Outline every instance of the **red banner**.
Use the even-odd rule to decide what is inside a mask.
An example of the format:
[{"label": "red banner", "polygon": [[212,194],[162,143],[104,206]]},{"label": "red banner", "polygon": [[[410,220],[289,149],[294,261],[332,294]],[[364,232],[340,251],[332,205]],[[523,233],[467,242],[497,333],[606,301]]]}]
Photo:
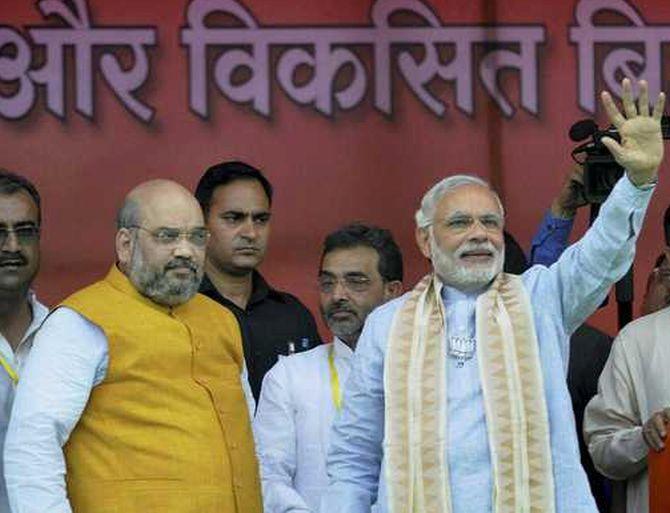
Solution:
[{"label": "red banner", "polygon": [[[276,188],[271,249],[263,270],[273,284],[298,294],[316,311],[315,280],[321,243],[325,234],[348,221],[359,220],[390,228],[404,251],[409,285],[428,269],[414,245],[413,213],[423,192],[442,176],[458,171],[474,172],[492,181],[502,194],[507,210],[507,227],[525,248],[571,165],[568,127],[578,119],[596,116],[604,125],[596,93],[605,87],[617,94],[623,76],[648,79],[653,95],[667,83],[663,62],[670,42],[670,3],[662,1],[587,0],[548,3],[523,0],[471,3],[406,0],[322,0],[316,2],[208,0],[118,1],[78,0],[3,0],[0,22],[0,165],[33,178],[44,197],[43,264],[37,289],[51,303],[104,273],[113,256],[114,215],[125,193],[141,180],[169,176],[192,188],[207,166],[225,159],[243,159],[264,170]],[[639,303],[646,276],[662,246],[661,219],[669,198],[665,164],[636,258],[636,290]],[[612,307],[596,315],[596,324],[613,333],[616,328]],[[581,233],[587,221],[581,218],[576,233]]]}]

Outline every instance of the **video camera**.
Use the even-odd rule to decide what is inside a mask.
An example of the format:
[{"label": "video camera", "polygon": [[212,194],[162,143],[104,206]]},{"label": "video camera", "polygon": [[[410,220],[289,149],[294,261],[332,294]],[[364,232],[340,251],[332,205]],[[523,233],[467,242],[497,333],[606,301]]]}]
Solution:
[{"label": "video camera", "polygon": [[[601,131],[592,119],[585,119],[577,122],[570,127],[569,135],[572,141],[580,142],[590,137],[589,141],[581,144],[572,150],[571,154],[574,160],[584,167],[584,195],[587,202],[591,204],[599,204],[603,203],[616,183],[625,171],[616,161],[602,141],[602,137],[610,137],[620,143],[621,139],[618,130],[612,125]],[[663,116],[661,122],[663,139],[670,139],[670,116]],[[576,157],[581,154],[586,155],[581,161]]]}]

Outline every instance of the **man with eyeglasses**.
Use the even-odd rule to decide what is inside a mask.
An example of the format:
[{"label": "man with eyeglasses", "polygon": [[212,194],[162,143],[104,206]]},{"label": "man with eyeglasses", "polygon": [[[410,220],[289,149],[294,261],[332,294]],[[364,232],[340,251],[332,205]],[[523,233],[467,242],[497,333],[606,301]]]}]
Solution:
[{"label": "man with eyeglasses", "polygon": [[351,224],[330,234],[325,238],[318,278],[321,314],[334,336],[333,342],[287,358],[281,358],[265,376],[254,424],[254,429],[261,468],[265,513],[317,512],[321,494],[329,483],[325,467],[330,428],[341,405],[341,398],[357,342],[368,314],[379,305],[400,295],[402,290],[403,266],[400,250],[388,230],[361,224]]},{"label": "man with eyeglasses", "polygon": [[[39,193],[33,184],[22,176],[0,169],[0,366],[0,453],[2,453],[18,380],[33,344],[33,336],[48,314],[48,308],[38,301],[31,289],[31,285],[39,269],[40,255],[39,241],[41,214],[41,202]],[[0,458],[0,513],[10,513],[4,478],[3,464]]]},{"label": "man with eyeglasses", "polygon": [[430,261],[432,269],[408,294],[375,310],[367,319],[345,391],[342,410],[332,428],[327,468],[331,483],[323,497],[320,513],[367,513],[375,499],[383,513],[470,513],[538,512],[549,513],[597,513],[597,509],[581,464],[566,378],[571,333],[599,306],[612,284],[624,275],[633,260],[637,238],[656,182],[664,150],[660,124],[665,98],[661,93],[651,114],[647,84],[640,81],[638,106],[633,102],[632,85],[627,79],[622,82],[624,114],[620,113],[608,92],[602,95],[604,108],[622,136],[620,144],[608,137],[601,140],[626,171],[602,206],[598,218],[580,241],[567,249],[553,266],[534,266],[520,276],[502,273],[504,211],[499,197],[485,181],[471,175],[456,175],[443,179],[426,192],[415,215],[417,246]]},{"label": "man with eyeglasses", "polygon": [[270,287],[258,270],[265,258],[270,232],[273,189],[269,181],[259,170],[243,162],[233,161],[215,164],[203,174],[196,188],[195,195],[203,210],[207,227],[211,234],[206,256],[205,273],[200,292],[223,305],[234,313],[240,325],[250,384],[254,397],[258,400],[263,376],[276,363],[278,355],[285,355],[310,349],[321,342],[312,314],[294,295]]},{"label": "man with eyeglasses", "polygon": [[198,202],[185,188],[168,180],[154,180],[139,185],[129,193],[118,215],[115,244],[117,260],[104,279],[71,295],[50,315],[36,335],[34,348],[20,381],[6,441],[5,472],[12,511],[26,513],[136,513],[159,512],[182,513],[258,513],[262,510],[259,478],[250,421],[251,399],[246,380],[239,328],[233,314],[197,292],[202,276],[208,234]]}]

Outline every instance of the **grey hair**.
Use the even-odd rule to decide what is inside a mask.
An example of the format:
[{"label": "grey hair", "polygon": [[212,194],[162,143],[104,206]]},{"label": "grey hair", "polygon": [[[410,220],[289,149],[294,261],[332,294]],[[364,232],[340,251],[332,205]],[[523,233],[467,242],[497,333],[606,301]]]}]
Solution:
[{"label": "grey hair", "polygon": [[502,215],[504,216],[504,209],[501,201],[497,193],[493,190],[488,182],[474,175],[458,174],[443,179],[428,190],[424,195],[421,201],[420,207],[415,214],[415,219],[417,227],[422,228],[428,228],[432,223],[436,207],[441,198],[447,193],[459,187],[469,185],[478,185],[486,188],[494,195],[499,206]]},{"label": "grey hair", "polygon": [[141,220],[140,209],[139,203],[134,199],[130,198],[125,200],[122,206],[117,213],[117,229],[134,227],[140,224]]}]

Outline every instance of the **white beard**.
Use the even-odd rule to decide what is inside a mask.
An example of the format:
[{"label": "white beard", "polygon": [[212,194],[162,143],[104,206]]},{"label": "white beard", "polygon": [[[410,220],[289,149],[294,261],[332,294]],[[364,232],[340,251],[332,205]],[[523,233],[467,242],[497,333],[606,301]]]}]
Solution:
[{"label": "white beard", "polygon": [[[502,271],[504,262],[504,253],[495,248],[490,241],[483,243],[464,242],[457,250],[452,253],[445,252],[438,246],[431,229],[430,236],[431,260],[435,272],[444,284],[465,292],[480,290],[486,286]],[[458,262],[460,257],[464,252],[475,249],[483,249],[491,252],[494,258],[491,263],[467,267]]]}]

